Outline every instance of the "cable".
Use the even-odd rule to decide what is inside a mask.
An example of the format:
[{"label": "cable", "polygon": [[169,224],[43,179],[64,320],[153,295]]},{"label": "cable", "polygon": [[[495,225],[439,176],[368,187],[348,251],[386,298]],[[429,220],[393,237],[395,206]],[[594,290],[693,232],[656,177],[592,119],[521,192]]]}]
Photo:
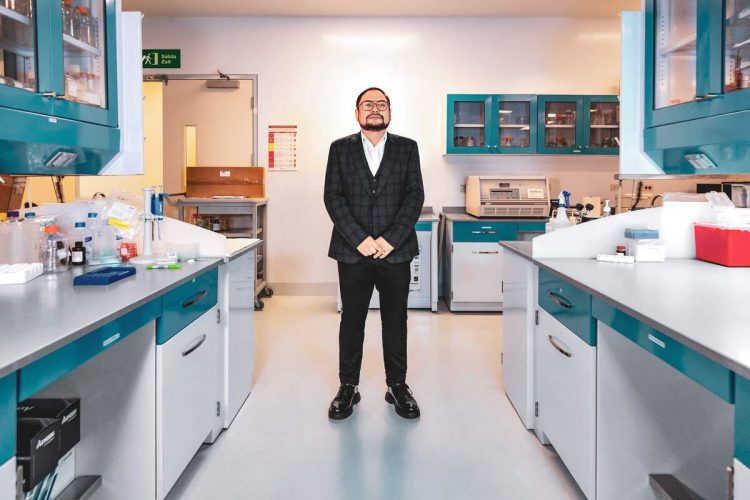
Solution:
[{"label": "cable", "polygon": [[639,181],[638,184],[636,199],[630,209],[632,212],[636,208],[641,199],[642,194],[643,182],[644,181]]}]

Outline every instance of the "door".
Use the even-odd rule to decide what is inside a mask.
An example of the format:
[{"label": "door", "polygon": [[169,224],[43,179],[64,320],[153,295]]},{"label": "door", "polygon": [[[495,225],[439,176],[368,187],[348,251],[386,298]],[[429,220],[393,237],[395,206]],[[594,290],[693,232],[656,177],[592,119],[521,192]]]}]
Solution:
[{"label": "door", "polygon": [[52,82],[54,91],[59,98],[55,99],[53,113],[56,116],[114,127],[118,126],[117,93],[117,59],[116,0],[91,0],[84,2],[74,2],[70,0],[63,0],[62,4],[54,2],[50,25],[52,31],[50,39]]},{"label": "door", "polygon": [[583,149],[583,120],[582,116],[583,96],[538,96],[538,128],[539,132],[537,152],[548,154],[560,154],[581,153]]},{"label": "door", "polygon": [[[197,166],[252,166],[254,162],[253,80],[239,80],[238,88],[209,88],[206,79],[182,79],[170,77],[164,88],[164,180],[165,192],[176,193],[185,191],[185,169]],[[176,208],[165,207],[168,216],[177,217]]]},{"label": "door", "polygon": [[502,284],[503,256],[497,243],[453,243],[453,249],[451,274],[452,292],[452,301],[457,302],[486,303],[498,303],[503,301]]},{"label": "door", "polygon": [[491,148],[493,152],[508,154],[533,154],[536,150],[536,119],[537,113],[535,96],[527,95],[498,95],[493,97],[493,126],[494,134]]},{"label": "door", "polygon": [[487,153],[491,152],[492,141],[491,118],[492,98],[487,95],[449,95],[447,106],[447,154]]},{"label": "door", "polygon": [[584,100],[584,152],[588,154],[619,155],[620,110],[619,98],[615,96],[586,96]]},{"label": "door", "polygon": [[41,94],[52,91],[52,87],[49,63],[49,33],[47,29],[50,15],[47,0],[17,0],[11,3],[0,1],[0,107],[10,108],[45,114],[52,114],[52,100]]},{"label": "door", "polygon": [[539,404],[539,425],[588,499],[595,498],[596,458],[596,347],[589,345],[541,308],[539,308],[539,324],[536,330],[537,399]]}]

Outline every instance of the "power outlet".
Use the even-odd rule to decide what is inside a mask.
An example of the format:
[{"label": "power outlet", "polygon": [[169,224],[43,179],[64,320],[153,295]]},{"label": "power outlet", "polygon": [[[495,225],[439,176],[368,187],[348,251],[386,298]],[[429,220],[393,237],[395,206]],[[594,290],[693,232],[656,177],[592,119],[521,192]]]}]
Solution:
[{"label": "power outlet", "polygon": [[651,192],[653,188],[653,186],[645,184],[643,187],[643,190],[647,192]]},{"label": "power outlet", "polygon": [[464,184],[460,184],[460,191],[461,193],[465,193],[466,191],[466,185]]}]

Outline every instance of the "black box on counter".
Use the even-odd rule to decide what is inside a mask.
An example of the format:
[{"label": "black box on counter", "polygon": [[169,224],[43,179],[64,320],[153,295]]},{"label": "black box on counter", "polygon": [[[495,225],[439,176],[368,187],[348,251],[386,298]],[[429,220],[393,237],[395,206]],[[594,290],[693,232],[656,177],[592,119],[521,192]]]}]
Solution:
[{"label": "black box on counter", "polygon": [[23,468],[23,491],[26,492],[32,489],[40,482],[57,466],[60,455],[60,424],[58,418],[17,418],[17,463]]},{"label": "black box on counter", "polygon": [[55,418],[59,420],[60,424],[60,453],[58,458],[69,452],[80,440],[81,429],[80,408],[80,398],[30,398],[18,404],[17,409],[17,414],[18,418]]}]

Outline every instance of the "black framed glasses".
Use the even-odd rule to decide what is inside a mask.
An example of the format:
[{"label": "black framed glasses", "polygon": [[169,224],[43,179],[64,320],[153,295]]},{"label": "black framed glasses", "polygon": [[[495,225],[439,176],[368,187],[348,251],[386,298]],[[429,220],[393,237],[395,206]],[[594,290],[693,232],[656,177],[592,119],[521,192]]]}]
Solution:
[{"label": "black framed glasses", "polygon": [[389,109],[389,103],[386,101],[380,100],[382,101],[363,101],[358,105],[365,111],[371,111],[376,108],[380,111],[384,111]]}]

